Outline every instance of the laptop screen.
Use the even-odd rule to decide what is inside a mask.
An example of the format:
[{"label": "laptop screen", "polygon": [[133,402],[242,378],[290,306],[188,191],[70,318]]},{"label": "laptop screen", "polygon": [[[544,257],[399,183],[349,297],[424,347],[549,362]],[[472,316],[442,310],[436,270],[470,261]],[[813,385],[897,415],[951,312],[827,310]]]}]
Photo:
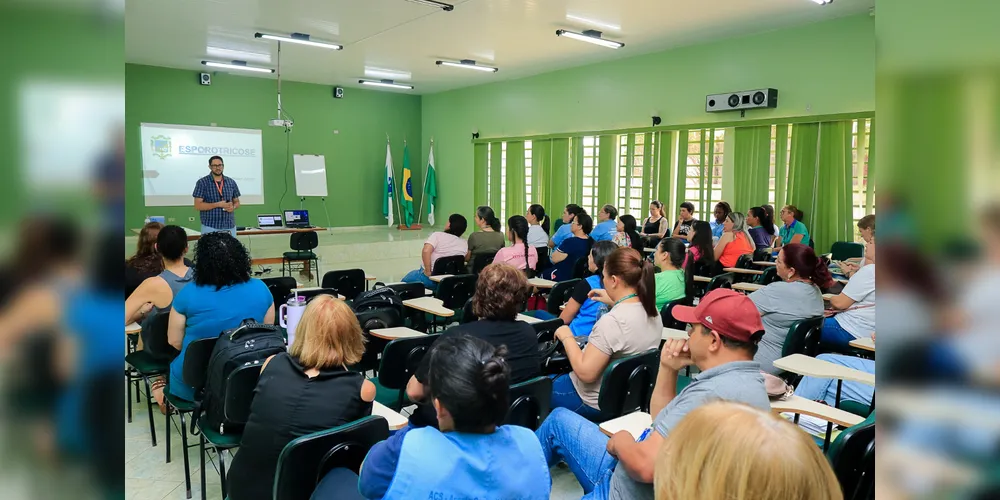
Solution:
[{"label": "laptop screen", "polygon": [[286,210],[284,213],[285,222],[288,227],[307,227],[310,225],[308,211],[306,210]]},{"label": "laptop screen", "polygon": [[257,214],[258,222],[258,227],[265,228],[282,227],[282,217],[278,214]]}]

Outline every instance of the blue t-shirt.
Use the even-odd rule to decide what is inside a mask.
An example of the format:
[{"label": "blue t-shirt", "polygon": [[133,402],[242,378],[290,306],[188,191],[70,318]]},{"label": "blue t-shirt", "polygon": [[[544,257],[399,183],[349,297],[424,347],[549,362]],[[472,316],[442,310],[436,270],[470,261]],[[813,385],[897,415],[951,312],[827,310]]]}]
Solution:
[{"label": "blue t-shirt", "polygon": [[714,219],[710,221],[710,226],[712,231],[713,237],[716,241],[721,237],[724,231],[724,222],[718,222]]},{"label": "blue t-shirt", "polygon": [[754,244],[757,249],[766,248],[770,247],[773,235],[767,232],[765,228],[759,226],[748,229]]},{"label": "blue t-shirt", "polygon": [[[207,203],[216,203],[222,201],[231,202],[242,195],[234,179],[224,175],[221,183],[214,182],[213,176],[210,174],[197,180],[192,196],[196,198],[200,198]],[[235,227],[234,212],[227,212],[222,208],[218,207],[210,210],[200,212],[200,220],[203,225],[216,229],[230,229]]]},{"label": "blue t-shirt", "polygon": [[188,345],[194,340],[218,336],[225,330],[238,327],[243,320],[249,318],[262,323],[268,310],[273,304],[273,298],[266,285],[259,279],[252,278],[247,282],[225,287],[219,290],[212,286],[202,286],[192,283],[180,290],[173,300],[173,309],[186,317],[184,337],[180,354],[171,362],[169,387],[172,394],[183,399],[192,400],[194,396],[192,388],[183,382],[182,376],[184,359]]},{"label": "blue t-shirt", "polygon": [[612,241],[617,231],[617,222],[613,220],[609,220],[604,222],[597,224],[590,233],[590,237],[595,241]]},{"label": "blue t-shirt", "polygon": [[573,278],[574,265],[579,258],[586,257],[591,245],[589,238],[570,237],[558,246],[556,250],[567,254],[567,258],[556,264],[542,274],[545,279],[552,279],[553,271],[555,274],[554,281],[566,281]]},{"label": "blue t-shirt", "polygon": [[567,239],[572,237],[572,223],[564,223],[556,230],[555,234],[551,238],[555,247],[557,247],[563,242]]}]

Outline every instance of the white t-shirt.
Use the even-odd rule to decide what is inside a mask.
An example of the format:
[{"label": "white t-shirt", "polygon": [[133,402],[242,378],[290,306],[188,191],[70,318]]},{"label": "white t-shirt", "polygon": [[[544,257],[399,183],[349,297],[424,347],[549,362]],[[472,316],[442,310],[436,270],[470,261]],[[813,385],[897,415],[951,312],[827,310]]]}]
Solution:
[{"label": "white t-shirt", "polygon": [[544,231],[540,225],[529,225],[527,240],[528,245],[532,247],[544,247],[548,245],[549,237]]},{"label": "white t-shirt", "polygon": [[847,311],[838,313],[835,317],[840,326],[857,338],[868,337],[875,328],[875,264],[869,264],[859,269],[857,273],[851,278],[841,293],[856,301]]},{"label": "white t-shirt", "polygon": [[438,258],[460,255],[465,256],[468,250],[468,245],[467,241],[461,238],[445,232],[436,232],[431,234],[425,242],[425,244],[430,244],[433,248],[430,264],[432,268]]}]

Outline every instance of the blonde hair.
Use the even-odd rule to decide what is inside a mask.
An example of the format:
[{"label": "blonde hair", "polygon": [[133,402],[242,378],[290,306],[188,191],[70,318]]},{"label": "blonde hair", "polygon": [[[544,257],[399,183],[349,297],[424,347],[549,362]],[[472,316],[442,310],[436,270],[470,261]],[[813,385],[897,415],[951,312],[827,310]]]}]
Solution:
[{"label": "blonde hair", "polygon": [[340,365],[350,366],[359,362],[365,350],[365,341],[362,330],[354,313],[344,302],[330,295],[318,295],[309,302],[296,328],[296,336],[288,352],[307,368],[325,369]]},{"label": "blonde hair", "polygon": [[661,447],[655,464],[654,483],[657,500],[689,500],[743,499],[766,500],[842,500],[843,496],[838,481],[825,457],[807,434],[789,422],[774,415],[742,404],[721,401],[706,404],[689,413],[671,432]]}]

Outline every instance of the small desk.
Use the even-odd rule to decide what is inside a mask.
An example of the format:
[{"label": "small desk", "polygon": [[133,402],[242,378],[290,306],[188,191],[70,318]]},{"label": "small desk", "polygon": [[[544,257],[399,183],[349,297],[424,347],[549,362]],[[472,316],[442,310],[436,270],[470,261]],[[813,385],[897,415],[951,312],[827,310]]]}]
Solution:
[{"label": "small desk", "polygon": [[519,313],[516,318],[516,320],[524,322],[529,324],[533,324],[542,322],[543,320],[534,317]]},{"label": "small desk", "polygon": [[662,340],[683,339],[688,339],[689,337],[687,331],[663,327],[662,332]]},{"label": "small desk", "polygon": [[440,275],[434,275],[429,277],[430,280],[436,283],[440,283],[443,279],[448,278],[453,276],[455,275],[447,274],[444,274]]},{"label": "small desk", "polygon": [[542,289],[550,289],[554,287],[558,282],[535,277],[535,278],[528,279],[528,282],[531,286]]},{"label": "small desk", "polygon": [[868,385],[875,386],[875,375],[858,370],[842,366],[802,354],[793,354],[774,361],[774,366],[783,370],[806,376],[854,381]]},{"label": "small desk", "polygon": [[451,317],[455,315],[454,311],[444,307],[442,301],[434,297],[425,297],[415,298],[402,301],[405,306],[442,317]]},{"label": "small desk", "polygon": [[652,424],[652,419],[650,414],[645,412],[637,411],[602,423],[598,426],[605,435],[612,436],[618,432],[623,430],[628,432],[637,440]]},{"label": "small desk", "polygon": [[829,448],[834,424],[846,427],[854,426],[864,421],[863,417],[814,401],[793,395],[784,401],[771,401],[771,410],[777,412],[789,412],[795,414],[794,423],[798,423],[799,415],[807,415],[827,421],[827,430],[824,440],[823,448],[824,452]]},{"label": "small desk", "polygon": [[403,338],[409,338],[426,336],[426,334],[406,327],[391,327],[393,328],[372,329],[370,332],[371,335],[386,340],[393,340]]},{"label": "small desk", "polygon": [[693,281],[698,282],[708,283],[711,282],[711,278],[703,276],[698,275],[694,275],[696,276],[693,276]]},{"label": "small desk", "polygon": [[136,334],[141,332],[141,326],[137,323],[133,322],[125,326],[125,333],[128,334]]},{"label": "small desk", "polygon": [[408,418],[376,401],[373,402],[372,415],[376,416],[380,416],[386,419],[390,430],[398,430],[404,427],[408,424]]},{"label": "small desk", "polygon": [[645,247],[643,250],[644,252],[649,253],[655,253],[656,249],[655,248]]},{"label": "small desk", "polygon": [[875,341],[869,337],[858,339],[849,341],[849,345],[853,347],[868,351],[875,352]]},{"label": "small desk", "polygon": [[772,267],[776,266],[776,263],[771,261],[753,261],[752,264],[764,267]]},{"label": "small desk", "polygon": [[[326,289],[323,287],[302,287],[301,285],[296,288],[292,290],[294,291],[301,292],[305,292]],[[343,296],[338,294],[337,293],[336,297],[341,300],[345,300],[347,298]]]},{"label": "small desk", "polygon": [[766,286],[761,284],[755,283],[735,283],[731,286],[733,290],[741,291],[750,293],[761,289]]},{"label": "small desk", "polygon": [[[285,227],[278,229],[263,229],[255,228],[236,231],[237,236],[265,235],[298,233],[326,231],[326,227],[294,228],[290,228]],[[201,238],[202,233],[192,228],[183,227],[189,241],[194,241]],[[141,229],[134,229],[133,227],[132,232],[136,234],[140,233]]]},{"label": "small desk", "polygon": [[764,271],[758,270],[740,268],[728,267],[723,269],[724,272],[731,272],[737,274],[762,275]]}]

